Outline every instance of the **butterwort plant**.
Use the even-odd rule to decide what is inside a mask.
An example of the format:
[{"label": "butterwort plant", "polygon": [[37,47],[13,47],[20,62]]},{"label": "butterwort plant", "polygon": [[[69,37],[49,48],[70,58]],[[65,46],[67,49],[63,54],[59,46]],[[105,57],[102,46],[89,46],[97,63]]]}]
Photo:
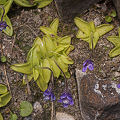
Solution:
[{"label": "butterwort plant", "polygon": [[[62,69],[68,79],[70,76],[70,75],[68,71],[68,64],[73,64],[73,60],[68,56],[69,52],[75,48],[71,45],[71,37],[67,36],[61,37],[57,35],[57,32],[59,23],[59,19],[55,18],[53,21],[50,25],[50,27],[46,27],[42,26],[41,25],[40,30],[44,33],[43,38],[38,37],[35,39],[32,47],[28,53],[27,58],[27,62],[25,63],[19,64],[15,64],[11,66],[12,69],[18,72],[25,74],[25,76],[27,75],[27,80],[28,78],[29,83],[33,78],[42,91],[44,91],[48,88],[48,84],[50,80],[51,72],[47,69],[41,69],[42,67],[46,67],[50,68],[53,72],[54,77],[58,77],[57,78],[62,74],[60,70],[58,66]],[[23,79],[23,83],[26,84],[25,80]],[[57,67],[56,63],[57,63],[58,65]],[[22,78],[26,78],[26,77],[25,77]],[[55,64],[55,60],[56,62]]]},{"label": "butterwort plant", "polygon": [[102,36],[113,29],[115,27],[112,25],[108,24],[104,24],[97,26],[96,27],[93,21],[87,22],[82,19],[78,17],[77,16],[74,20],[74,21],[76,25],[79,29],[77,33],[76,37],[81,39],[88,43],[89,43],[89,45],[90,49],[94,49],[100,37]]}]

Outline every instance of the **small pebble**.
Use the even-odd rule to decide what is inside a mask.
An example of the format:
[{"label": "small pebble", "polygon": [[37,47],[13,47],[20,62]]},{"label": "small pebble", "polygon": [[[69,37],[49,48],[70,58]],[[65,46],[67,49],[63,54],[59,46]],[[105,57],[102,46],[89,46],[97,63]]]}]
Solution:
[{"label": "small pebble", "polygon": [[60,112],[57,112],[56,115],[56,119],[59,120],[75,120],[74,117],[68,114]]},{"label": "small pebble", "polygon": [[33,106],[35,112],[39,112],[42,113],[43,111],[43,109],[41,105],[38,101],[36,101]]}]

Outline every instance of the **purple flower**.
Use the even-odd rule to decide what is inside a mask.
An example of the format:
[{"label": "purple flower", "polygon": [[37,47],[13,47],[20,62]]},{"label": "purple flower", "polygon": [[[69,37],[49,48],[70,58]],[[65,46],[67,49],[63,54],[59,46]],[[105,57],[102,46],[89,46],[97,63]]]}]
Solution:
[{"label": "purple flower", "polygon": [[54,93],[53,93],[51,88],[49,88],[45,90],[43,94],[44,98],[45,101],[49,100],[54,101],[55,99]]},{"label": "purple flower", "polygon": [[117,88],[119,88],[120,90],[120,84],[117,84]]},{"label": "purple flower", "polygon": [[63,107],[68,107],[69,105],[73,105],[74,103],[72,96],[69,92],[65,92],[59,97],[61,98],[57,101],[63,104]]},{"label": "purple flower", "polygon": [[83,67],[82,72],[86,72],[87,68],[91,71],[94,69],[94,64],[92,60],[87,60],[83,63]]},{"label": "purple flower", "polygon": [[0,31],[4,31],[2,30],[6,29],[7,25],[8,26],[6,22],[4,21],[0,21]]}]

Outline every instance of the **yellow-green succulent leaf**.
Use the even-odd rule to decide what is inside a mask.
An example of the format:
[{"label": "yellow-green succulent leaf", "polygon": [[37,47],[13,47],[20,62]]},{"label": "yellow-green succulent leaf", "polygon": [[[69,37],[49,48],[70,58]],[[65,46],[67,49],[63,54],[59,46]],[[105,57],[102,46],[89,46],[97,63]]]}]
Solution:
[{"label": "yellow-green succulent leaf", "polygon": [[70,78],[71,76],[69,72],[65,72],[65,74],[66,78]]},{"label": "yellow-green succulent leaf", "polygon": [[95,29],[95,25],[93,21],[92,21],[90,22],[89,23],[90,27],[92,32],[95,32],[96,28]]},{"label": "yellow-green succulent leaf", "polygon": [[32,7],[36,5],[36,2],[35,4],[31,4],[29,1],[30,0],[14,0],[15,3],[20,6],[25,7]]},{"label": "yellow-green succulent leaf", "polygon": [[10,101],[11,97],[10,93],[9,92],[5,92],[7,93],[1,95],[0,98],[1,98],[0,107],[3,107],[4,106]]},{"label": "yellow-green succulent leaf", "polygon": [[96,32],[100,33],[99,34],[99,36],[101,36],[112,30],[114,27],[115,26],[107,24],[103,24],[101,25],[96,27]]},{"label": "yellow-green succulent leaf", "polygon": [[8,0],[0,0],[0,5],[4,5],[7,1]]},{"label": "yellow-green succulent leaf", "polygon": [[65,64],[59,56],[59,59],[58,57],[56,61],[57,63],[64,73],[68,71],[68,64]]},{"label": "yellow-green succulent leaf", "polygon": [[42,0],[44,1],[39,1],[38,4],[38,8],[42,8],[46,6],[52,2],[54,0]]},{"label": "yellow-green succulent leaf", "polygon": [[66,55],[65,57],[65,55],[61,55],[60,57],[62,61],[66,64],[73,64],[74,63],[72,59]]},{"label": "yellow-green succulent leaf", "polygon": [[34,68],[33,69],[33,76],[35,81],[38,79],[39,75],[39,70]]},{"label": "yellow-green succulent leaf", "polygon": [[74,20],[75,23],[79,29],[87,35],[89,36],[91,32],[91,29],[89,23],[85,21],[78,17],[77,16]]},{"label": "yellow-green succulent leaf", "polygon": [[1,113],[0,114],[0,120],[3,120],[3,117]]},{"label": "yellow-green succulent leaf", "polygon": [[120,36],[120,28],[119,26],[118,30],[119,38]]},{"label": "yellow-green succulent leaf", "polygon": [[42,0],[32,0],[35,2],[40,2],[44,0]]},{"label": "yellow-green succulent leaf", "polygon": [[110,51],[109,55],[110,57],[114,57],[120,55],[120,46],[118,46],[114,48]]},{"label": "yellow-green succulent leaf", "polygon": [[64,49],[69,47],[69,45],[66,45],[62,46],[64,45],[59,45],[55,50],[56,53],[58,53],[64,50]]},{"label": "yellow-green succulent leaf", "polygon": [[[45,84],[46,83],[48,83],[50,79],[51,73],[51,71],[47,69],[42,69],[42,72]],[[42,67],[46,67],[50,68],[50,64],[48,59],[44,59],[43,64],[42,62]]]},{"label": "yellow-green succulent leaf", "polygon": [[7,87],[5,85],[1,84],[0,85],[0,94],[3,94],[7,92]]},{"label": "yellow-green succulent leaf", "polygon": [[[45,91],[47,88],[48,87],[48,83],[45,82],[43,77],[42,74],[40,74],[39,78],[36,80],[37,84],[42,91]],[[40,72],[41,73],[41,72]]]},{"label": "yellow-green succulent leaf", "polygon": [[80,30],[79,29],[76,35],[77,39],[78,38],[84,39],[89,37],[89,36]]},{"label": "yellow-green succulent leaf", "polygon": [[[23,78],[23,83],[22,81],[23,85],[27,84],[27,82],[30,82],[32,80],[33,76],[33,74],[29,74],[31,75],[24,75]],[[26,79],[27,79],[27,80],[26,81]]]},{"label": "yellow-green succulent leaf", "polygon": [[54,30],[54,32],[57,36],[57,32],[59,23],[59,19],[57,17],[56,20],[55,18],[51,24],[50,23],[50,28],[51,28],[53,32]]},{"label": "yellow-green succulent leaf", "polygon": [[44,34],[49,35],[56,35],[56,33],[54,31],[53,32],[51,28],[42,26],[41,25],[40,29]]},{"label": "yellow-green succulent leaf", "polygon": [[106,38],[116,46],[120,46],[120,37],[116,36],[109,36]]},{"label": "yellow-green succulent leaf", "polygon": [[93,49],[94,49],[99,39],[99,35],[96,31],[94,34],[93,43]]},{"label": "yellow-green succulent leaf", "polygon": [[86,37],[88,38],[81,39],[83,40],[89,43],[90,43],[91,39],[91,37]]},{"label": "yellow-green succulent leaf", "polygon": [[49,36],[44,36],[43,39],[43,41],[48,52],[49,52],[55,49],[56,47],[53,41],[52,42],[52,38]]},{"label": "yellow-green succulent leaf", "polygon": [[71,41],[71,37],[69,36],[65,36],[63,37],[58,39],[58,43],[61,44],[66,45],[70,45]]},{"label": "yellow-green succulent leaf", "polygon": [[39,64],[40,54],[41,52],[39,46],[37,46],[33,49],[32,53],[33,51],[32,56],[32,67],[38,66]]},{"label": "yellow-green succulent leaf", "polygon": [[4,4],[5,14],[4,14],[5,16],[8,12],[13,2],[13,0],[9,0]]},{"label": "yellow-green succulent leaf", "polygon": [[40,58],[41,58],[45,57],[47,53],[47,52],[44,41],[42,40],[44,39],[42,39],[38,37],[37,37],[35,41],[37,42],[34,43],[34,47],[36,44],[38,48],[36,49],[41,52],[39,52]]},{"label": "yellow-green succulent leaf", "polygon": [[52,69],[54,76],[58,78],[60,75],[60,70],[55,63],[53,59],[49,59],[50,67]]},{"label": "yellow-green succulent leaf", "polygon": [[74,51],[74,47],[75,46],[71,45],[65,50],[65,54],[68,55],[69,55],[69,54],[73,49]]},{"label": "yellow-green succulent leaf", "polygon": [[14,35],[13,34],[13,28],[10,20],[7,15],[3,17],[3,22],[4,20],[7,24],[8,25],[4,31],[3,29],[3,32],[10,36]]},{"label": "yellow-green succulent leaf", "polygon": [[11,69],[13,69],[15,71],[26,74],[31,74],[32,73],[32,69],[30,63],[26,62],[28,63],[18,64],[11,65]]}]

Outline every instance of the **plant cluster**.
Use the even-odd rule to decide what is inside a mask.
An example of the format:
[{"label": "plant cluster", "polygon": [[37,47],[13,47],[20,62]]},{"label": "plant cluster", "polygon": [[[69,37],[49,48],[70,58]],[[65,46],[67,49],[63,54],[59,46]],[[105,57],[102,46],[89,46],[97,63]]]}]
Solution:
[{"label": "plant cluster", "polygon": [[[54,0],[0,0],[0,4],[1,8],[2,8],[4,9],[0,9],[0,19],[1,17],[0,26],[0,31],[2,31],[6,33],[7,35],[12,36],[13,34],[13,30],[11,22],[7,15],[7,14],[9,11],[13,3],[13,2],[20,6],[25,7],[32,7],[37,6],[38,8],[42,8],[46,6],[52,2]],[[4,27],[1,27],[2,26]],[[10,27],[7,27],[8,26]]]},{"label": "plant cluster", "polygon": [[[35,39],[31,49],[30,50],[27,55],[27,61],[26,63],[18,64],[11,65],[11,69],[13,69],[13,70],[24,74],[23,79],[23,84],[27,84],[29,82],[33,79],[44,93],[43,94],[44,100],[49,100],[53,101],[56,100],[56,96],[55,98],[53,87],[54,89],[54,77],[58,78],[61,74],[64,77],[65,81],[65,85],[64,90],[59,99],[58,102],[62,103],[64,107],[68,107],[69,105],[73,105],[74,103],[72,96],[68,88],[67,78],[70,78],[70,75],[68,71],[68,66],[69,64],[73,64],[73,60],[68,56],[70,52],[75,47],[71,45],[71,37],[67,36],[62,37],[58,36],[57,32],[58,32],[59,19],[55,18],[48,28],[41,25],[40,30],[44,33],[42,38],[38,37]],[[103,24],[99,26],[95,26],[93,21],[89,22],[87,22],[82,19],[78,17],[77,16],[74,20],[75,23],[79,29],[77,33],[76,37],[81,39],[88,43],[91,50],[95,49],[97,43],[100,37],[110,31],[114,28],[114,26],[109,24]],[[7,14],[11,6],[13,1],[19,5],[26,7],[31,7],[37,5],[38,5],[39,8],[43,7],[51,2],[53,0],[35,0],[30,2],[26,0],[4,0],[2,1],[0,0],[0,4],[1,4],[5,7],[0,10],[1,16],[0,27],[0,31],[4,31],[7,34],[11,36],[13,32],[12,26]],[[115,48],[112,49],[109,54],[110,57],[114,57],[120,54],[120,27],[119,29],[119,36],[109,36],[107,39],[115,45]],[[4,106],[10,101],[11,97],[10,93],[7,91],[7,87],[4,85],[0,84],[0,107]],[[26,102],[22,102],[20,106],[21,110],[20,112],[21,116],[28,116],[32,111],[32,105]],[[87,68],[91,71],[94,69],[94,63],[91,59],[87,59],[83,64],[82,72],[86,72]],[[11,116],[15,118],[15,120],[17,119],[16,115],[11,113]],[[3,57],[1,61],[5,62],[7,60]],[[0,119],[2,120],[2,116],[0,113]],[[25,109],[30,108],[28,111]]]},{"label": "plant cluster", "polygon": [[[45,34],[41,40],[40,36],[35,39],[32,47],[28,53],[27,58],[27,63],[19,64],[15,64],[11,66],[12,69],[18,72],[20,72],[26,74],[27,76],[28,81],[31,81],[33,77],[35,81],[42,91],[44,91],[47,89],[51,74],[51,73],[48,69],[44,69],[42,68],[46,67],[50,68],[53,72],[54,76],[58,78],[60,76],[61,72],[59,68],[57,67],[59,66],[65,74],[66,77],[70,77],[70,75],[68,71],[68,64],[73,64],[73,63],[72,59],[67,55],[71,52],[70,51],[74,48],[71,44],[70,46],[71,40],[70,36],[60,37],[57,35],[57,32],[59,21],[60,20],[56,19],[50,24],[50,27],[46,27],[42,26],[40,28],[41,31]],[[57,62],[58,66],[56,64]],[[24,82],[25,84],[25,79]]]},{"label": "plant cluster", "polygon": [[106,24],[102,24],[102,25],[95,27],[97,26],[95,26],[93,21],[89,22],[87,22],[78,17],[77,16],[74,20],[75,23],[79,29],[79,30],[76,36],[78,38],[80,38],[85,41],[89,43],[89,45],[90,49],[94,49],[100,37],[102,36],[114,28],[113,25]]}]

